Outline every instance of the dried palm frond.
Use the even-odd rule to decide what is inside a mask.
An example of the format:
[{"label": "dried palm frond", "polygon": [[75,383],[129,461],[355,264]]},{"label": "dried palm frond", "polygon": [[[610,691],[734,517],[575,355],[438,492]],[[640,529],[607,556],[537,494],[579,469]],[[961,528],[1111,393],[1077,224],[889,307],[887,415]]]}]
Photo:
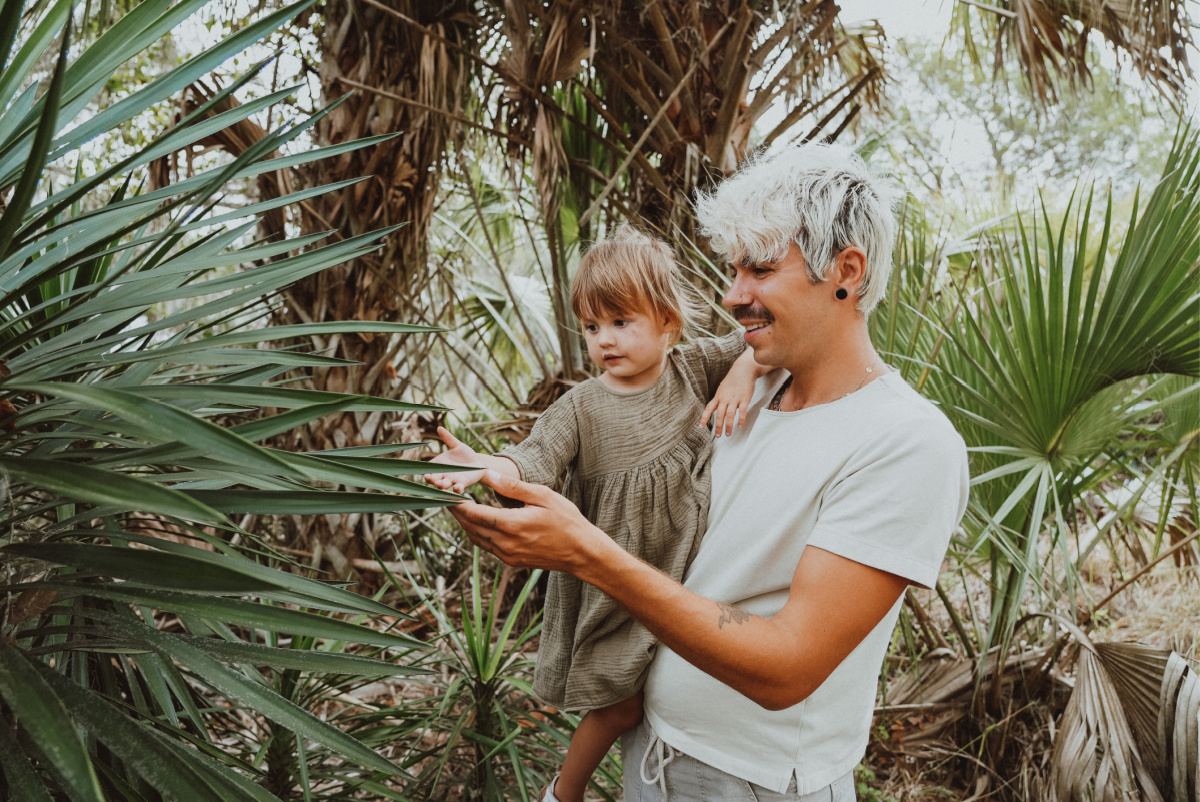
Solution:
[{"label": "dried palm frond", "polygon": [[[368,229],[389,228],[381,250],[367,253],[334,270],[302,280],[290,289],[280,322],[293,323],[335,320],[419,320],[438,325],[424,298],[437,273],[428,269],[427,231],[434,218],[443,173],[473,101],[470,53],[479,30],[466,0],[426,3],[410,0],[328,0],[314,22],[321,53],[318,69],[323,95],[329,100],[354,93],[315,127],[315,140],[325,146],[375,136],[374,145],[311,165],[300,174],[298,183],[304,187],[333,183],[351,176],[369,176],[367,180],[301,204],[301,232],[336,230],[335,238],[349,239]],[[318,389],[398,397],[408,394],[417,366],[425,363],[435,339],[418,342],[408,336],[378,337],[368,334],[332,338],[315,344],[326,354],[357,364],[317,370],[307,381]],[[331,415],[298,434],[311,448],[330,448],[378,443],[391,434],[392,417],[369,412]],[[324,554],[343,553],[352,567],[354,558],[368,558],[377,523],[373,515],[319,518],[295,545],[311,547],[313,539],[324,538]]]},{"label": "dried palm frond", "polygon": [[1200,684],[1195,668],[1176,653],[1131,643],[1084,643],[1077,669],[1076,687],[1065,711],[1051,760],[1050,795],[1055,802],[1090,802],[1094,800],[1136,800],[1182,802],[1195,801],[1200,780]]},{"label": "dried palm frond", "polygon": [[971,3],[960,6],[964,14],[970,5],[982,9],[981,17],[995,46],[995,66],[998,73],[1006,59],[1013,56],[1022,67],[1034,96],[1043,102],[1056,101],[1055,77],[1063,79],[1071,86],[1086,85],[1091,75],[1087,57],[1089,35],[1095,30],[1120,53],[1129,58],[1135,69],[1173,103],[1183,98],[1193,73],[1186,55],[1194,41],[1192,31],[1196,23],[1190,19],[1186,0],[991,0],[987,3]]},{"label": "dried palm frond", "polygon": [[1076,686],[1062,719],[1062,729],[1055,742],[1050,779],[1050,795],[1053,802],[1083,802],[1115,800],[1162,802],[1163,798],[1141,755],[1122,709],[1120,699],[1098,656],[1090,650],[1083,650],[1077,668]]},{"label": "dried palm frond", "polygon": [[[944,648],[927,653],[910,669],[889,682],[885,695],[886,702],[877,709],[890,733],[891,741],[887,746],[877,745],[877,749],[889,752],[894,756],[934,758],[956,750],[962,744],[955,744],[958,726],[984,702],[977,690],[984,684],[998,683],[1007,698],[1020,687],[1026,686],[1043,671],[1055,647],[1051,644],[1009,655],[1002,660],[997,646],[980,660],[963,659]],[[1052,667],[1047,676],[1061,688],[1067,687],[1067,681]]]}]

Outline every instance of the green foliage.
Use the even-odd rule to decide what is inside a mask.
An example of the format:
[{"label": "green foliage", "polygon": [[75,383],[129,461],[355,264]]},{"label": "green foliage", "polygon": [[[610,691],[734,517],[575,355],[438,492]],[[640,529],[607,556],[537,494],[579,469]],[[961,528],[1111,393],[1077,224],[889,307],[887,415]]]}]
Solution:
[{"label": "green foliage", "polygon": [[987,557],[992,593],[990,628],[980,649],[1010,640],[1028,591],[1074,601],[1078,566],[1085,554],[1070,554],[1070,538],[1087,493],[1118,472],[1146,479],[1161,475],[1195,444],[1195,430],[1175,429],[1173,450],[1162,452],[1162,439],[1143,435],[1147,417],[1189,399],[1194,408],[1200,365],[1200,274],[1200,154],[1195,130],[1180,130],[1160,179],[1143,208],[1136,202],[1123,241],[1110,250],[1108,240],[1115,226],[1111,200],[1100,215],[1089,192],[1055,223],[1044,207],[1037,223],[1018,218],[1014,232],[987,230],[967,267],[947,271],[941,255],[930,252],[929,236],[919,220],[910,224],[899,252],[891,299],[873,319],[874,339],[921,391],[937,401],[962,433],[972,453],[972,497],[957,557],[967,563],[975,552]]},{"label": "green foliage", "polygon": [[[462,602],[458,612],[435,594],[425,598],[423,607],[437,622],[444,636],[437,644],[436,661],[449,668],[449,680],[436,688],[437,709],[426,721],[431,729],[446,734],[448,741],[414,787],[427,798],[443,798],[447,788],[459,785],[482,800],[538,799],[542,788],[557,774],[578,717],[552,710],[536,709],[529,680],[533,662],[525,652],[540,629],[540,613],[528,605],[543,571],[530,571],[513,595],[508,592],[516,573],[507,567],[492,568],[490,579],[478,549],[473,549],[469,584],[456,599]],[[611,789],[620,787],[621,767],[618,759],[610,756],[600,768],[591,786],[605,799],[612,800]]]},{"label": "green foliage", "polygon": [[[291,127],[274,130],[235,160],[153,192],[142,193],[133,182],[145,165],[250,116],[287,94],[278,93],[215,115],[211,109],[252,77],[253,71],[144,147],[95,172],[54,187],[46,167],[79,157],[80,147],[171,97],[235,53],[243,51],[312,4],[307,0],[269,14],[91,117],[80,116],[123,66],[204,5],[202,0],[144,0],[71,61],[72,1],[41,4],[3,0],[0,15],[0,193],[8,199],[0,218],[0,471],[6,504],[0,518],[5,600],[0,649],[0,793],[16,799],[271,800],[310,780],[262,760],[291,762],[296,750],[319,758],[327,779],[382,782],[405,771],[376,752],[404,726],[334,725],[310,712],[308,688],[355,678],[413,673],[392,659],[428,649],[409,636],[364,624],[368,616],[402,617],[393,609],[334,584],[307,578],[229,517],[234,514],[385,512],[447,505],[456,497],[400,477],[423,470],[422,463],[382,456],[409,446],[290,454],[265,445],[271,438],[334,412],[432,410],[388,399],[296,389],[288,371],[346,362],[298,350],[247,347],[265,343],[356,332],[390,335],[431,330],[398,323],[352,322],[262,328],[259,322],[289,283],[375,249],[386,230],[319,246],[322,234],[285,242],[247,241],[256,221],[232,222],[331,189],[323,186],[230,213],[215,210],[228,182],[361,148],[381,138],[267,159],[337,105]],[[233,710],[241,717],[269,722],[262,754],[239,754],[214,733]],[[32,70],[49,47],[60,54],[40,93]],[[39,20],[19,47],[14,20]]]},{"label": "green foliage", "polygon": [[857,798],[863,802],[897,802],[895,798],[876,789],[873,784],[877,781],[876,773],[866,766],[861,764],[854,769],[855,791]]}]

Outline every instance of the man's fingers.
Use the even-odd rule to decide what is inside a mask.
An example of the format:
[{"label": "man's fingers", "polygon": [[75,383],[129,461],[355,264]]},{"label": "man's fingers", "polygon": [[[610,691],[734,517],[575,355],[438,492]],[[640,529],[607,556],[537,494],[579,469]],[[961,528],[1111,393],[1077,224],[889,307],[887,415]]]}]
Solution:
[{"label": "man's fingers", "polygon": [[500,515],[511,512],[472,502],[465,502],[448,508],[449,512],[458,522],[473,543],[504,561],[508,562],[512,558],[503,546],[509,538],[500,528]]},{"label": "man's fingers", "polygon": [[465,502],[448,508],[448,512],[455,518],[467,534],[469,539],[487,550],[491,552],[494,542],[494,531],[489,527],[485,527],[480,517],[479,510],[485,508],[473,502]]},{"label": "man's fingers", "polygon": [[539,499],[544,488],[538,485],[529,484],[489,469],[485,471],[481,480],[486,485],[490,487],[498,493],[508,498],[527,503],[533,503]]}]

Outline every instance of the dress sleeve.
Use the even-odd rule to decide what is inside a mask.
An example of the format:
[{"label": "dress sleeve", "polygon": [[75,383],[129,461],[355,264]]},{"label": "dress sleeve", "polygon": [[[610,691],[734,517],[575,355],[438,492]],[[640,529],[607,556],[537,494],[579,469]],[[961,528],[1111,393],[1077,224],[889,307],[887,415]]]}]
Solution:
[{"label": "dress sleeve", "polygon": [[710,400],[733,364],[747,347],[741,330],[737,330],[719,338],[700,338],[689,343],[677,346],[675,351],[687,371],[695,393],[705,404]]},{"label": "dress sleeve", "polygon": [[849,559],[891,573],[925,587],[935,585],[948,544],[963,514],[968,500],[969,474],[965,444],[948,421],[929,421],[929,426],[898,426],[849,459],[842,474],[822,495],[817,521],[808,544]]},{"label": "dress sleeve", "polygon": [[498,455],[511,459],[519,467],[523,481],[550,487],[557,489],[579,450],[579,430],[572,394],[568,393],[556,401],[538,417],[529,436],[522,442],[501,451]]}]

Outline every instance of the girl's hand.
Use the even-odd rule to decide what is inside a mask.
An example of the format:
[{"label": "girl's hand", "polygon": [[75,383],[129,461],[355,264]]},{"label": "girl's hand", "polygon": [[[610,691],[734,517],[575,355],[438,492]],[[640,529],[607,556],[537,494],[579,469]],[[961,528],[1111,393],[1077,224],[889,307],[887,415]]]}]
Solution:
[{"label": "girl's hand", "polygon": [[484,465],[479,454],[470,447],[458,440],[445,427],[438,427],[438,435],[447,446],[448,450],[430,460],[431,463],[480,467],[475,471],[424,474],[424,480],[443,490],[450,490],[461,494],[465,488],[479,481],[484,473]]},{"label": "girl's hand", "polygon": [[736,423],[737,428],[741,428],[745,422],[754,387],[754,377],[738,377],[732,370],[722,382],[713,398],[705,408],[700,421],[700,426],[707,426],[710,417],[713,421],[713,431],[715,437],[732,434]]},{"label": "girl's hand", "polygon": [[757,378],[771,370],[759,365],[754,361],[752,350],[748,348],[733,364],[719,386],[713,398],[705,408],[700,421],[700,426],[706,426],[712,417],[714,436],[732,435],[735,425],[740,428],[744,425]]}]

